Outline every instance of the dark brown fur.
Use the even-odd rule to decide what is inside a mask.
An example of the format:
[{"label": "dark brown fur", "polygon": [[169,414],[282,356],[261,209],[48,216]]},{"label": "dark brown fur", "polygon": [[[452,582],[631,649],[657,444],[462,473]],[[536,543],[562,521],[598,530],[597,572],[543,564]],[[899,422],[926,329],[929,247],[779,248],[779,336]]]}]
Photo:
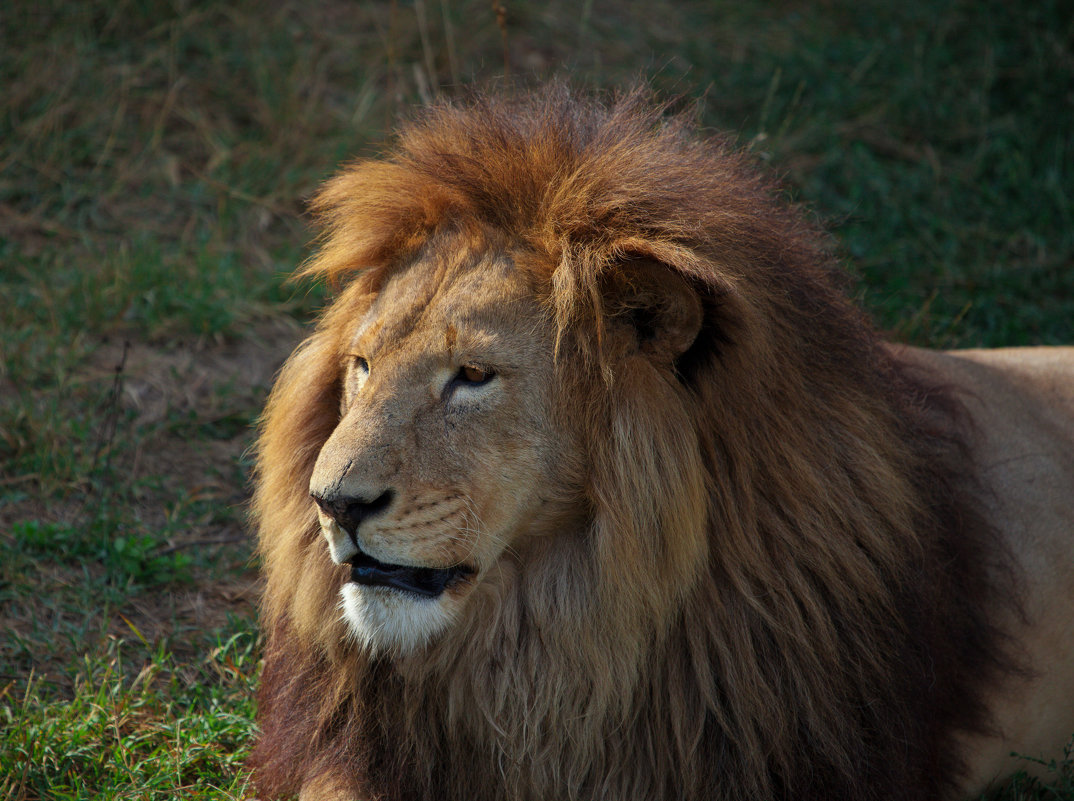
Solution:
[{"label": "dark brown fur", "polygon": [[[665,117],[638,91],[605,106],[555,87],[533,97],[438,105],[409,124],[383,160],[357,162],[328,184],[313,205],[327,228],[321,251],[305,270],[349,286],[339,302],[373,292],[386,275],[447,230],[498,241],[535,275],[560,330],[557,358],[573,397],[587,397],[593,477],[586,491],[593,511],[584,562],[565,578],[559,605],[535,606],[524,588],[507,597],[488,625],[502,627],[466,644],[450,637],[417,659],[374,659],[341,643],[332,600],[341,580],[330,570],[306,494],[314,459],[338,418],[338,361],[333,348],[344,314],[330,309],[313,339],[284,372],[265,416],[255,508],[269,575],[263,617],[268,640],[260,696],[261,735],[251,762],[262,799],[294,794],[312,777],[332,772],[353,782],[354,793],[383,799],[627,798],[923,801],[950,793],[961,763],[951,735],[989,727],[982,693],[1008,669],[992,619],[997,598],[1011,598],[997,538],[977,511],[953,397],[894,358],[846,295],[824,238],[755,174],[749,158],[716,139],[699,140],[682,117]],[[707,557],[683,595],[626,586],[614,608],[586,588],[613,573],[647,575],[629,549],[642,541],[625,483],[642,479],[630,453],[666,414],[681,422],[700,451],[708,495],[706,524],[676,536],[704,538]],[[618,324],[607,286],[626,261],[642,256],[680,274],[702,299],[706,321],[698,339],[670,370],[626,362],[603,333]],[[640,442],[617,443],[610,423],[618,414],[637,423]],[[324,589],[299,587],[298,574],[320,571]],[[650,605],[669,632],[649,630]],[[618,636],[604,643],[600,616]],[[673,507],[674,496],[650,500]]]}]

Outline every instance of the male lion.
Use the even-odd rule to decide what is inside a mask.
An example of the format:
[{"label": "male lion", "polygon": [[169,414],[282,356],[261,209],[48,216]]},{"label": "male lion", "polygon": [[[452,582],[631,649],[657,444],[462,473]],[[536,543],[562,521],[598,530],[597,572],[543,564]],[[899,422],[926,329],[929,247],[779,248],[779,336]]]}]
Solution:
[{"label": "male lion", "polygon": [[749,158],[665,115],[637,92],[606,106],[554,87],[527,99],[482,99],[437,105],[406,127],[384,159],[356,161],[326,185],[312,204],[327,232],[307,270],[341,288],[316,329],[285,366],[269,401],[259,447],[255,510],[267,583],[263,611],[267,642],[260,700],[261,734],[252,761],[261,798],[344,799],[939,799],[973,793],[1023,765],[1010,752],[1050,759],[1074,733],[1074,347],[942,354],[885,346],[846,296],[822,237],[753,173]]}]

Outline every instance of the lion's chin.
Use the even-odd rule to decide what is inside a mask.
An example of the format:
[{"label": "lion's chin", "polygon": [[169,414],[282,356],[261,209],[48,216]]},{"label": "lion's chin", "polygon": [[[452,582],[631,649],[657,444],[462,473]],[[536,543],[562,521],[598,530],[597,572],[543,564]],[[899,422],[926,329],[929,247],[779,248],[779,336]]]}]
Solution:
[{"label": "lion's chin", "polygon": [[361,647],[373,653],[405,654],[420,649],[442,634],[454,621],[459,600],[446,592],[433,597],[421,595],[384,586],[364,585],[351,581],[341,588],[341,608],[343,620],[350,634]]}]

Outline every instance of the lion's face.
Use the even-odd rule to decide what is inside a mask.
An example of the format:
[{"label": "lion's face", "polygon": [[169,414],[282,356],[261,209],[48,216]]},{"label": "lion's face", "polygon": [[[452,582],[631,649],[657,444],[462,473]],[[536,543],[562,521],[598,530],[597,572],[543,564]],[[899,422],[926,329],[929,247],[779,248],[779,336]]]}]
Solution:
[{"label": "lion's face", "polygon": [[350,579],[342,588],[342,611],[350,632],[369,648],[405,652],[441,633],[459,614],[473,590],[484,581],[503,580],[502,564],[526,539],[546,536],[557,529],[578,499],[555,497],[551,478],[578,460],[553,401],[557,393],[548,322],[526,277],[503,256],[477,259],[423,259],[392,275],[374,297],[361,300],[343,346],[341,418],[319,454],[309,486],[333,562],[350,567]]}]

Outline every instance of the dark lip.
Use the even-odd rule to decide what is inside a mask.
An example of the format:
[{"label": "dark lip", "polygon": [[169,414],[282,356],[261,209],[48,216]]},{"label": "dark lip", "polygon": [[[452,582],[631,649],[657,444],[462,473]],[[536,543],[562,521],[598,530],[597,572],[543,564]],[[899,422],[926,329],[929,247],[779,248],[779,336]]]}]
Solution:
[{"label": "dark lip", "polygon": [[360,550],[349,561],[351,568],[351,581],[366,586],[379,586],[413,594],[423,598],[433,599],[439,597],[445,589],[475,572],[470,568],[462,565],[448,568],[434,568],[397,565],[382,562]]}]

